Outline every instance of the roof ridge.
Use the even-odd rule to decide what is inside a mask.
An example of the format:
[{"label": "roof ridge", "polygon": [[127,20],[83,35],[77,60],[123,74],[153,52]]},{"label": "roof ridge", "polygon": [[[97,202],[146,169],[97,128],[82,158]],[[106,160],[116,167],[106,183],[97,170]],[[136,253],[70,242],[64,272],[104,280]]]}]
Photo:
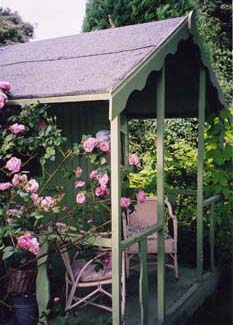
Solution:
[{"label": "roof ridge", "polygon": [[0,67],[3,67],[15,65],[24,63],[28,63],[47,62],[65,60],[76,59],[89,57],[105,55],[109,55],[114,54],[127,52],[134,51],[142,49],[151,48],[156,48],[156,45],[154,44],[150,45],[148,45],[140,47],[136,47],[134,48],[116,51],[105,52],[101,53],[96,53],[92,54],[75,56],[67,57],[61,57],[44,59],[36,60],[21,61],[5,64],[0,64]]}]

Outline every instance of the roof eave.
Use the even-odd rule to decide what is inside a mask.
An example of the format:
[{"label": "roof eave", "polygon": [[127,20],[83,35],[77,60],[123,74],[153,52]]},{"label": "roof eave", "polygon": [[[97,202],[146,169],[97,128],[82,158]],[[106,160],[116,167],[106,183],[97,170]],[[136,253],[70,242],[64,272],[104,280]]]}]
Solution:
[{"label": "roof eave", "polygon": [[26,98],[14,99],[9,99],[8,104],[11,105],[27,105],[39,103],[43,104],[56,103],[74,102],[95,101],[109,101],[111,97],[109,93],[94,93],[92,94],[87,94],[73,95],[69,95],[45,97]]}]

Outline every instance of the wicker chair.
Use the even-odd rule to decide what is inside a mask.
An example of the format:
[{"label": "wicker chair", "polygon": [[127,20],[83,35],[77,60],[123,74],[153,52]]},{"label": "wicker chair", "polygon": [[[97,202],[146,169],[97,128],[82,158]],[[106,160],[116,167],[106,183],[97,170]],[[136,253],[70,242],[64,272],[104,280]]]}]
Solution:
[{"label": "wicker chair", "polygon": [[[133,235],[142,231],[147,227],[157,223],[157,197],[153,198],[146,198],[146,201],[143,203],[137,204],[135,208],[135,212],[123,216],[123,231],[124,239],[126,239]],[[168,215],[167,222],[172,224],[172,230],[170,235],[169,230],[165,236],[165,254],[171,259],[172,263],[166,262],[166,267],[174,268],[176,280],[179,276],[178,270],[177,249],[177,222],[176,218],[173,214],[171,204],[165,199],[165,204],[167,209]],[[157,254],[157,232],[155,234],[148,236],[147,243],[147,254]],[[133,255],[138,253],[138,244],[134,244],[127,249],[126,254],[126,273],[127,279],[129,276],[130,260]]]},{"label": "wicker chair", "polygon": [[[81,259],[80,260],[78,251],[74,256],[71,263],[69,253],[65,246],[60,246],[60,251],[66,270],[65,283],[66,281],[66,298],[65,311],[69,311],[75,307],[81,307],[89,304],[106,310],[112,313],[112,308],[108,305],[100,302],[96,302],[96,299],[101,295],[107,296],[111,301],[112,297],[111,290],[106,290],[106,287],[112,285],[112,271],[111,262],[109,265],[105,265],[104,260],[111,258],[111,250],[103,250],[97,249],[97,255],[93,258],[89,260]],[[125,307],[125,257],[123,252],[122,257],[122,323],[124,323]],[[95,265],[96,263],[100,264],[103,263],[102,267],[97,272]],[[88,290],[81,290],[84,288],[89,288],[88,293],[84,292]]]}]

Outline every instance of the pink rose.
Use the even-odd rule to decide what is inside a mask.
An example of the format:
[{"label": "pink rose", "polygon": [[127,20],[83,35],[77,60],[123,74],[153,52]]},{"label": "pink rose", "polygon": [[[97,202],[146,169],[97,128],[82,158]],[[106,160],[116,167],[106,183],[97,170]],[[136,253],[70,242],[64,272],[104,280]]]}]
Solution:
[{"label": "pink rose", "polygon": [[37,192],[39,188],[39,184],[38,183],[35,179],[32,179],[26,184],[25,189],[26,192],[35,193]]},{"label": "pink rose", "polygon": [[85,186],[85,182],[81,181],[77,181],[76,183],[75,181],[75,188],[80,188],[84,186]]},{"label": "pink rose", "polygon": [[4,93],[0,92],[0,109],[4,107],[6,100],[7,102],[7,97]]},{"label": "pink rose", "polygon": [[97,178],[97,174],[98,176],[97,170],[92,170],[89,176],[90,179],[92,180],[96,180]]},{"label": "pink rose", "polygon": [[146,195],[144,191],[143,190],[139,190],[136,196],[137,198],[137,202],[140,203],[144,203],[146,198]]},{"label": "pink rose", "polygon": [[5,167],[10,171],[14,173],[20,172],[19,171],[21,167],[21,160],[15,157],[13,157],[9,160],[8,160]]},{"label": "pink rose", "polygon": [[18,241],[18,247],[22,249],[29,250],[29,249],[31,245],[31,236],[30,234],[27,234],[19,236]]},{"label": "pink rose", "polygon": [[47,212],[49,212],[49,209],[54,207],[56,205],[57,201],[56,199],[50,196],[47,196],[41,199],[43,200],[40,201],[40,205],[43,210]]},{"label": "pink rose", "polygon": [[9,82],[1,81],[0,82],[0,90],[8,92],[9,90],[10,92],[11,86]]},{"label": "pink rose", "polygon": [[105,194],[105,189],[104,191],[101,187],[97,187],[95,190],[95,194],[97,197],[102,196]]},{"label": "pink rose", "polygon": [[98,180],[100,185],[104,185],[108,184],[109,180],[109,178],[107,174],[108,173],[105,173],[101,175],[98,177]]},{"label": "pink rose", "polygon": [[38,206],[41,202],[43,198],[41,197],[38,196],[40,195],[33,193],[32,192],[31,198],[35,206]]},{"label": "pink rose", "polygon": [[96,147],[97,143],[98,143],[96,138],[91,138],[87,139],[85,142],[84,140],[83,147],[86,152],[92,152],[95,147]]},{"label": "pink rose", "polygon": [[139,166],[140,164],[140,158],[136,155],[138,154],[130,154],[128,160],[130,165],[132,165]]},{"label": "pink rose", "polygon": [[34,238],[31,238],[30,244],[29,251],[35,255],[39,255],[38,254],[40,250],[39,243],[37,239],[38,238],[32,237]]},{"label": "pink rose", "polygon": [[131,200],[129,198],[123,197],[120,199],[120,206],[123,208],[128,208],[131,203]]},{"label": "pink rose", "polygon": [[17,187],[21,185],[25,185],[27,182],[28,181],[27,176],[26,174],[20,175],[21,174],[16,174],[13,176],[12,183],[14,187]]},{"label": "pink rose", "polygon": [[78,193],[76,196],[76,202],[80,204],[82,204],[86,202],[86,198],[84,194],[82,193]]},{"label": "pink rose", "polygon": [[99,146],[100,150],[104,152],[108,152],[109,150],[109,143],[105,141],[104,141],[100,143]]},{"label": "pink rose", "polygon": [[23,133],[25,130],[25,126],[22,124],[14,123],[16,124],[11,125],[9,128],[9,130],[12,132],[10,133],[16,134]]},{"label": "pink rose", "polygon": [[7,190],[12,187],[12,184],[10,182],[6,182],[4,183],[0,183],[0,191],[4,191]]},{"label": "pink rose", "polygon": [[83,169],[82,168],[78,166],[75,172],[75,176],[78,177],[80,177],[82,175],[83,171]]}]

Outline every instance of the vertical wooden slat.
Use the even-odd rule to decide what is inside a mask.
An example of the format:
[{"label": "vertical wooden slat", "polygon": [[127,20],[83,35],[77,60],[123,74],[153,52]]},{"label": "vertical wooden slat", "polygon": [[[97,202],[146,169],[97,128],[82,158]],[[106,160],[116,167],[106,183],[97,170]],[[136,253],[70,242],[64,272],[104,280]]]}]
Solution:
[{"label": "vertical wooden slat", "polygon": [[215,268],[215,206],[214,202],[211,203],[210,220],[210,258],[210,267],[212,272],[214,272]]},{"label": "vertical wooden slat", "polygon": [[164,324],[165,306],[165,293],[164,295],[165,287],[165,260],[164,237],[164,128],[165,106],[165,68],[164,66],[158,74],[157,89],[156,103],[157,115],[157,182],[158,212],[158,224],[163,224],[163,229],[158,232],[158,253],[157,258],[158,262],[157,271],[157,285],[158,307],[158,320],[159,324]]},{"label": "vertical wooden slat", "polygon": [[113,268],[112,277],[112,317],[113,325],[117,325],[121,324],[121,249],[120,245],[121,239],[121,220],[120,197],[121,193],[120,180],[120,114],[114,118],[114,119],[110,121],[111,131],[111,209],[112,217],[111,221],[112,229],[112,270]]},{"label": "vertical wooden slat", "polygon": [[139,291],[140,305],[141,313],[141,325],[147,325],[148,323],[148,282],[147,261],[147,239],[143,239],[143,240],[139,242],[139,248],[140,266],[140,270]]},{"label": "vertical wooden slat", "polygon": [[[41,245],[40,252],[40,253],[38,257],[38,272],[36,282],[36,293],[39,310],[39,314],[40,320],[42,323],[46,325],[47,323],[46,317],[47,313],[47,307],[49,299],[49,284],[47,272],[47,262],[48,242],[46,241]],[[42,256],[44,257],[39,257]]]},{"label": "vertical wooden slat", "polygon": [[204,156],[204,131],[205,113],[206,81],[206,76],[204,68],[201,68],[200,72],[199,87],[199,100],[198,107],[199,111],[198,118],[198,164],[197,187],[197,279],[201,282],[203,271],[203,178]]}]

